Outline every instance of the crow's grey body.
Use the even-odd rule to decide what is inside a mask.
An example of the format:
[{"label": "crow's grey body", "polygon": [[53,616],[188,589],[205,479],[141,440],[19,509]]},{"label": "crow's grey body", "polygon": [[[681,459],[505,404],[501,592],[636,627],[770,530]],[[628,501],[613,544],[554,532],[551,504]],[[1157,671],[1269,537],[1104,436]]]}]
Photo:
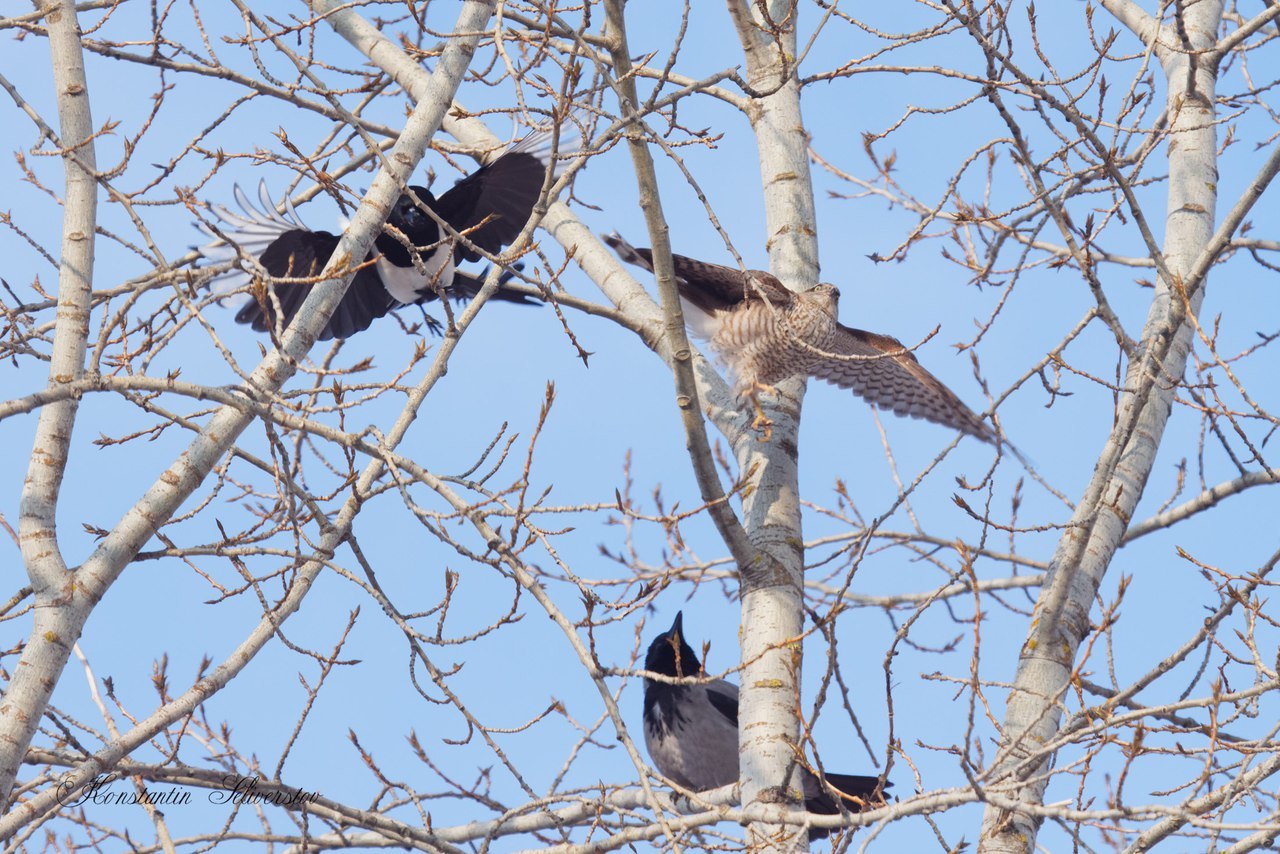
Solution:
[{"label": "crow's grey body", "polygon": [[[644,727],[646,746],[654,765],[661,774],[682,787],[697,791],[710,790],[739,781],[738,722],[738,687],[722,679],[692,684],[673,684],[646,678],[644,693]],[[673,678],[702,676],[704,672],[695,652],[684,639],[681,612],[669,630],[655,638],[647,652],[645,670]],[[852,810],[882,800],[877,790],[882,787],[877,777],[826,773],[826,782],[845,795],[844,806]],[[837,800],[807,768],[800,769],[806,810],[821,814],[835,814],[841,810]],[[815,839],[828,835],[825,830],[811,829],[810,836]]]},{"label": "crow's grey body", "polygon": [[735,782],[739,778],[737,709],[739,688],[723,679],[706,684],[681,686],[646,682],[644,730],[647,749],[656,767],[662,774],[685,788],[698,791],[712,789]]}]

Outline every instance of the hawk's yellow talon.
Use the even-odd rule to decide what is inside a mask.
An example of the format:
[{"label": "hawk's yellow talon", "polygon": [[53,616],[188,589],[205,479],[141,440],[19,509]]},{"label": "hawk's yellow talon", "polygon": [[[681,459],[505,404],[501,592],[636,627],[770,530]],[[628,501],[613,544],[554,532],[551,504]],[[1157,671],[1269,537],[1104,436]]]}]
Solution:
[{"label": "hawk's yellow talon", "polygon": [[762,433],[757,439],[762,442],[767,442],[771,440],[773,422],[764,412],[759,401],[758,395],[762,392],[768,392],[776,394],[777,390],[774,386],[757,382],[753,382],[750,387],[748,395],[756,415],[750,425],[750,429],[754,431],[758,430]]}]

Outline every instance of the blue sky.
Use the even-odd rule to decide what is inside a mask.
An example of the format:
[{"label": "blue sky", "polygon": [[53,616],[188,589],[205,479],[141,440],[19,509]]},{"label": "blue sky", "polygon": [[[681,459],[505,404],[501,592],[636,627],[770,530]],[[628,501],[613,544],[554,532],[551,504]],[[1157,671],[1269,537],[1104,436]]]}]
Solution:
[{"label": "blue sky", "polygon": [[[549,381],[557,398],[531,462],[531,494],[547,488],[549,505],[609,504],[632,476],[631,494],[649,512],[659,488],[666,508],[698,502],[665,366],[631,334],[597,318],[567,314],[591,361],[584,367],[550,309],[490,304],[469,331],[401,450],[434,473],[461,473],[506,426],[521,437],[497,481],[516,479]],[[328,651],[356,606],[362,612],[341,657],[361,662],[334,671],[283,770],[285,781],[360,806],[380,790],[346,736],[350,729],[390,778],[433,792],[438,781],[409,751],[404,738],[412,728],[442,769],[464,781],[491,767],[494,795],[512,805],[525,798],[480,739],[453,746],[468,733],[456,710],[426,702],[411,688],[406,642],[366,595],[334,573],[325,572],[284,634],[295,645]],[[1002,297],[941,255],[948,240],[927,240],[900,262],[873,263],[904,239],[918,219],[875,198],[832,198],[853,189],[814,166],[822,278],[842,288],[842,321],[915,343],[941,326],[917,357],[976,410],[987,406],[968,357],[950,345],[969,341]],[[128,569],[91,620],[80,645],[131,714],[153,709],[152,662],[167,655],[172,690],[185,690],[205,655],[220,661],[260,617],[252,594],[213,605],[214,589],[178,560],[147,560]],[[1248,494],[1177,529],[1125,547],[1113,564],[1102,595],[1112,597],[1120,574],[1133,576],[1116,636],[1115,671],[1122,685],[1188,637],[1217,597],[1175,546],[1238,574],[1256,568],[1275,547],[1258,525],[1275,517],[1275,498]],[[496,728],[516,728],[558,700],[578,724],[593,724],[601,703],[559,630],[527,596],[521,596],[518,622],[466,646],[434,648],[438,666],[464,665],[449,683],[478,718]],[[59,517],[63,549],[73,565],[94,545],[82,524],[111,527],[190,438],[172,427],[152,439],[97,448],[98,435],[120,436],[156,423],[131,405],[101,394],[83,402]],[[393,491],[373,499],[354,532],[385,590],[403,611],[424,611],[440,601],[447,571],[460,574],[447,631],[462,636],[504,614],[518,594],[511,582],[464,560],[417,525]],[[914,627],[911,640],[940,654],[902,645],[893,666],[895,733],[919,764],[926,790],[964,784],[954,758],[919,745],[947,746],[964,736],[956,684],[922,677],[936,671],[966,679],[973,640],[969,626],[937,605]],[[826,508],[843,481],[865,520],[891,508],[898,491],[870,408],[836,388],[814,382],[804,404],[800,457],[802,497]],[[821,156],[862,178],[875,178],[861,136],[891,127],[909,105],[936,110],[975,93],[973,84],[883,71],[811,86],[804,96],[805,121]],[[1079,497],[1111,426],[1112,392],[1078,375],[1063,374],[1064,396],[1053,402],[1034,378],[999,409],[1005,432],[1069,500]],[[1039,267],[1025,272],[978,350],[984,380],[999,394],[1079,322],[1092,300],[1077,271]],[[754,141],[745,118],[712,99],[690,99],[681,120],[724,133],[715,147],[680,150],[739,252],[750,266],[768,266]],[[204,709],[209,719],[230,721],[237,746],[273,770],[306,696],[298,678],[315,680],[315,662],[274,643]],[[1007,132],[982,100],[951,115],[917,115],[875,151],[896,154],[895,179],[930,203],[974,147]],[[884,658],[897,627],[878,610],[852,609],[837,622],[840,663],[875,761],[883,761],[887,735]],[[135,190],[241,91],[189,75],[168,75],[177,85],[119,182]],[[988,496],[960,490],[956,478],[978,483],[992,463],[992,450],[965,438],[912,495],[910,509],[929,536],[977,542],[983,529],[951,500],[956,492],[977,509]],[[1233,354],[1274,329],[1280,298],[1267,272],[1238,257],[1214,277],[1202,317],[1221,317],[1220,349]],[[641,647],[683,608],[691,641],[711,641],[710,666],[721,670],[735,663],[738,614],[733,582],[669,586],[640,634]],[[113,164],[149,109],[158,75],[137,65],[89,57],[94,120],[122,122],[98,149],[99,164]],[[580,217],[597,231],[618,230],[638,245],[648,245],[625,150],[619,148],[591,163],[575,185]],[[332,127],[324,118],[262,99],[240,111],[205,143],[231,151],[282,150],[276,128],[307,151]],[[626,576],[599,552],[623,550],[627,531],[603,511],[547,518],[559,555],[584,579]],[[569,719],[554,713],[525,732],[493,736],[538,792],[549,786],[577,735]],[[731,259],[677,170],[663,163],[659,175],[675,251],[726,264]],[[871,552],[856,570],[854,593],[887,594],[929,591],[946,580],[940,568],[895,547]],[[725,10],[716,4],[696,4],[678,71],[696,77],[742,62]],[[1195,491],[1197,416],[1178,406],[1137,518],[1147,518],[1173,493],[1180,459],[1189,458],[1188,496]],[[1021,478],[1021,525],[1060,525],[1070,514],[1007,457],[999,463],[990,497],[993,517],[1006,521]],[[189,326],[148,368],[152,376],[180,367],[183,379],[220,387],[236,380],[200,329]],[[1011,680],[1027,617],[986,598],[980,672],[998,682]],[[13,222],[46,247],[57,247],[61,210],[8,163],[2,187]],[[910,482],[953,438],[943,427],[881,416],[900,479]],[[52,116],[45,41],[8,35],[0,69],[46,117]],[[343,346],[335,365],[373,360],[368,378],[390,377],[419,344],[389,319]],[[14,525],[35,415],[0,420],[0,513]],[[834,698],[814,729],[824,762],[834,770],[869,773],[874,765]],[[571,784],[625,783],[636,776],[606,723],[569,773]],[[215,518],[238,529],[254,503],[230,482],[199,517],[173,526],[168,535],[188,545],[216,538]],[[1239,141],[1223,157],[1220,190],[1227,205],[1252,174],[1272,128],[1263,122],[1239,121]],[[263,177],[278,194],[291,177],[283,168],[245,158],[230,162],[197,191],[201,200],[230,204],[232,184],[253,187]],[[26,300],[34,277],[51,290],[57,273],[11,230],[0,230],[6,281]],[[1064,68],[1083,61],[1082,3],[1041,11],[1040,28]],[[1150,272],[1103,266],[1108,294],[1130,332],[1140,331],[1150,291],[1134,282]],[[874,50],[873,37],[833,23],[805,60],[809,74]],[[140,210],[170,260],[199,240],[186,209],[173,204]],[[894,53],[894,64],[951,64],[981,72],[977,48],[954,37]],[[1115,343],[1095,324],[1068,351],[1072,366],[1110,380],[1116,372]],[[637,614],[595,631],[601,662],[623,668],[637,647]],[[113,287],[147,270],[141,259],[100,238],[96,287]],[[216,306],[206,313],[242,365],[255,365],[261,338]],[[668,46],[677,19],[632,12],[632,55]],[[54,705],[93,726],[101,726],[74,664],[55,694]],[[1266,350],[1238,370],[1257,400],[1276,400],[1275,360]],[[44,386],[44,364],[28,359],[0,367],[4,388],[16,397]],[[993,171],[992,208],[1027,196],[1005,152]],[[681,526],[688,547],[704,560],[725,554],[710,524],[701,517]],[[980,812],[971,806],[937,818],[951,844],[976,837]],[[0,133],[4,151],[28,150],[37,137],[26,117],[11,109]],[[888,848],[927,844],[933,833],[918,819],[897,823],[877,841]],[[395,394],[349,413],[348,424],[388,427],[400,404]],[[632,533],[643,561],[660,564],[666,547],[661,530],[639,522]],[[510,104],[510,90],[466,83],[458,98],[470,108]],[[1046,562],[1058,537],[1051,531],[1018,534],[1014,549]],[[336,64],[359,69],[364,59],[322,27],[316,34]],[[209,164],[188,157],[156,194],[199,182]],[[826,657],[816,636],[807,645],[805,701],[816,691]],[[487,814],[469,804],[428,805],[437,826]],[[806,537],[848,535],[850,523],[809,512]],[[640,685],[632,679],[620,698],[633,736],[640,739]],[[313,228],[332,228],[337,212],[323,198],[299,210]],[[581,619],[580,593],[567,581],[547,581],[569,616]],[[229,587],[239,581],[226,560],[198,558],[191,563]],[[172,810],[177,836],[208,826],[210,812]],[[572,294],[599,299],[599,291],[572,265],[559,281]],[[42,182],[60,193],[58,160],[27,157]],[[1223,453],[1210,449],[1203,460],[1209,484],[1232,476]],[[370,114],[398,127],[405,100],[390,96]],[[1163,228],[1163,186],[1142,191],[1154,227]],[[1136,253],[1134,231],[1120,226],[1107,236],[1107,249]],[[132,235],[119,208],[103,205],[99,223],[118,234]],[[966,199],[982,198],[984,169],[978,166],[960,184]],[[458,173],[430,151],[424,161],[446,187]],[[207,23],[236,32],[225,8],[201,8]],[[126,7],[111,24],[119,37],[145,11]],[[893,777],[899,797],[913,792],[910,772],[899,763]],[[308,476],[320,490],[337,484],[312,458]],[[204,764],[209,746],[187,742],[182,759]],[[266,453],[263,429],[254,425],[242,446]],[[1007,566],[980,559],[978,577],[1007,575]],[[1055,145],[1028,116],[1038,154]],[[884,527],[910,531],[912,519],[900,508]],[[7,623],[0,645],[20,641],[24,624]],[[1000,597],[1025,613],[1032,600],[1013,590]],[[223,45],[226,62],[251,71],[243,53]],[[1252,220],[1270,222],[1275,201],[1264,197]],[[1053,851],[1068,837],[1049,827],[1041,840]],[[1146,700],[1177,696],[1180,685],[1156,686]],[[989,547],[1009,551],[1009,537],[991,529]],[[554,576],[552,560],[535,550],[529,561]],[[234,476],[268,489],[261,475],[234,468]],[[345,547],[335,559],[359,576],[359,566]],[[251,565],[264,574],[283,562],[264,556]],[[922,22],[898,19],[879,23],[898,32]],[[974,604],[963,596],[950,606],[964,619]],[[432,4],[430,23],[445,30],[445,11]],[[15,545],[0,540],[15,571],[21,561]],[[184,413],[201,405],[176,398],[165,402]],[[413,498],[436,509],[440,503],[417,487]],[[462,526],[450,531],[475,547],[478,539]],[[495,134],[512,133],[506,120],[493,120]],[[937,557],[954,570],[953,550]]]}]

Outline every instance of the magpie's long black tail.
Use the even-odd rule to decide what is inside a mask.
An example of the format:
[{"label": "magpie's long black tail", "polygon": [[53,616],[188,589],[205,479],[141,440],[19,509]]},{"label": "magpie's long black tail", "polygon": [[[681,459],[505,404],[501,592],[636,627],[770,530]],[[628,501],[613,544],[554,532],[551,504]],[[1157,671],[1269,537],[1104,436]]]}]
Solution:
[{"label": "magpie's long black tail", "polygon": [[[475,275],[458,271],[454,273],[451,293],[460,300],[469,300],[475,296],[483,285],[488,272],[488,267],[481,274]],[[500,278],[498,290],[489,299],[528,305],[538,305],[541,301],[530,297],[529,295],[511,290],[505,286],[515,275],[510,271],[505,271]],[[435,298],[433,294],[426,299]],[[518,269],[523,265],[516,265]]]}]

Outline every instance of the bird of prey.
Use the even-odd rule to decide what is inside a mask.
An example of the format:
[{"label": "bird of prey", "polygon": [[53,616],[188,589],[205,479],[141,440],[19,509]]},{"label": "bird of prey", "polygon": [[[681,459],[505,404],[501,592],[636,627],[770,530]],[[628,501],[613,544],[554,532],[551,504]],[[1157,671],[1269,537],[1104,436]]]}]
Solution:
[{"label": "bird of prey", "polygon": [[[673,254],[674,270],[686,321],[694,335],[707,340],[734,374],[738,392],[749,396],[758,416],[752,426],[769,428],[756,396],[784,379],[810,375],[850,390],[881,409],[946,425],[987,442],[994,441],[994,432],[947,387],[919,364],[915,356],[895,338],[844,326],[837,321],[839,290],[831,284],[820,284],[803,293],[792,292],[770,273],[757,270],[741,270]],[[653,272],[652,250],[635,248],[616,233],[603,238],[623,260]]]},{"label": "bird of prey", "polygon": [[[455,270],[457,262],[481,260],[480,251],[496,254],[522,231],[540,195],[548,168],[558,173],[565,162],[553,158],[551,133],[540,131],[529,134],[492,161],[469,174],[437,198],[425,187],[411,184],[392,209],[384,229],[319,338],[346,338],[367,328],[372,321],[401,306],[436,300],[440,292],[467,300],[478,291],[484,279]],[[340,235],[307,229],[287,200],[285,214],[278,214],[264,183],[259,186],[259,210],[237,186],[233,191],[243,215],[219,206],[210,207],[221,228],[198,223],[197,228],[219,240],[198,250],[213,262],[229,262],[255,255],[257,262],[216,277],[218,290],[229,291],[254,283],[252,297],[238,310],[236,320],[262,332],[289,325],[339,243]],[[499,288],[493,299],[530,303],[524,295]],[[444,231],[423,206],[449,225]]]},{"label": "bird of prey", "polygon": [[[696,684],[671,684],[644,678],[644,728],[646,747],[660,774],[689,790],[705,791],[733,783],[739,780],[738,687],[720,678]],[[825,773],[826,783],[843,794],[839,801],[807,767],[800,770],[806,811],[829,816],[840,812],[840,803],[854,811],[883,803],[879,777]],[[685,641],[681,611],[668,631],[657,636],[648,647],[644,670],[672,678],[706,676],[693,648]],[[815,828],[810,831],[811,838],[826,837],[828,830]]]}]

